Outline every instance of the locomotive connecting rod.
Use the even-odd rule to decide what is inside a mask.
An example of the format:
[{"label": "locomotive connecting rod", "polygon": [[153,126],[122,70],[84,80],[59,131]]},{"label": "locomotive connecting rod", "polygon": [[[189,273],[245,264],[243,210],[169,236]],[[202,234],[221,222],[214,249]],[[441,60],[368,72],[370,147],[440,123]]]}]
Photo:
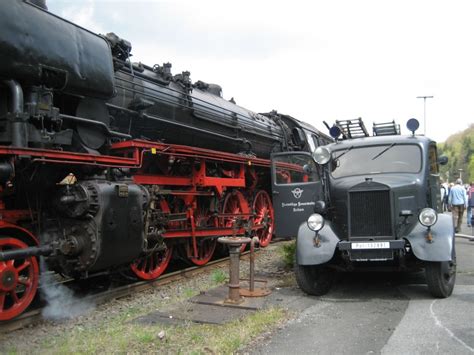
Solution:
[{"label": "locomotive connecting rod", "polygon": [[27,248],[8,251],[0,252],[0,261],[6,261],[16,259],[21,259],[26,258],[32,256],[46,256],[51,254],[53,250],[53,246],[47,245],[46,246],[36,247],[31,247]]}]

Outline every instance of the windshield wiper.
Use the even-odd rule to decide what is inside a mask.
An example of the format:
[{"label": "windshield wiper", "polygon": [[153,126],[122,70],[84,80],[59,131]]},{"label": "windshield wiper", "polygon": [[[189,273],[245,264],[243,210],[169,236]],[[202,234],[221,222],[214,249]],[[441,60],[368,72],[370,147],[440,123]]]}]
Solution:
[{"label": "windshield wiper", "polygon": [[333,159],[336,160],[338,159],[347,153],[355,147],[353,146],[351,146],[342,153],[335,158]]},{"label": "windshield wiper", "polygon": [[375,160],[376,159],[390,149],[394,146],[396,145],[396,143],[392,143],[392,144],[373,157],[371,160]]}]

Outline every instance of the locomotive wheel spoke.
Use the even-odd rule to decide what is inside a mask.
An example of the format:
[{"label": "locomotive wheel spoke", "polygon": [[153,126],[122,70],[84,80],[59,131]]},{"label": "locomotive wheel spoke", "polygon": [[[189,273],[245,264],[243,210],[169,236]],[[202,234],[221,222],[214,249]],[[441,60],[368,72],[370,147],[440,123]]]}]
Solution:
[{"label": "locomotive wheel spoke", "polygon": [[270,197],[266,191],[260,190],[256,195],[254,199],[253,206],[253,210],[255,214],[254,222],[254,226],[259,227],[258,229],[254,231],[254,235],[258,237],[260,246],[265,247],[269,245],[271,241],[273,235],[274,225],[274,212]]},{"label": "locomotive wheel spoke", "polygon": [[16,303],[20,300],[19,299],[17,293],[15,291],[11,291],[10,294],[15,304]]},{"label": "locomotive wheel spoke", "polygon": [[25,260],[25,262],[19,266],[16,267],[16,271],[19,273],[24,270],[29,266],[32,264],[29,261]]},{"label": "locomotive wheel spoke", "polygon": [[25,279],[20,279],[19,278],[18,283],[28,287],[29,286],[31,285],[32,281],[29,279],[23,280]]},{"label": "locomotive wheel spoke", "polygon": [[[0,264],[0,321],[12,319],[20,314],[29,306],[36,294],[38,286],[39,276],[39,267],[36,257],[28,257],[24,258],[10,260]],[[19,239],[7,237],[0,237],[0,250],[5,251],[28,248],[28,245]]]}]

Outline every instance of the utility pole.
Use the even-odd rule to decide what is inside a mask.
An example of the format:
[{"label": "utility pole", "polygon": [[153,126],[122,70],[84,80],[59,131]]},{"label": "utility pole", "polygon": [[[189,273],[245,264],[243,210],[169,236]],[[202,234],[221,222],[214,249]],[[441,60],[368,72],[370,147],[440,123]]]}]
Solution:
[{"label": "utility pole", "polygon": [[417,98],[423,98],[424,102],[424,116],[423,114],[424,120],[424,134],[426,137],[426,99],[428,98],[432,98],[435,96],[417,96]]}]

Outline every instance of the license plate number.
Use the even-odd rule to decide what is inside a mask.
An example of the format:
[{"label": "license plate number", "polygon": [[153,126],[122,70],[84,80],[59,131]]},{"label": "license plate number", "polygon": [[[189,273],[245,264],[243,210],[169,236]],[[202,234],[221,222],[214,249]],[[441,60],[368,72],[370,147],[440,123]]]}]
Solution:
[{"label": "license plate number", "polygon": [[390,243],[388,242],[354,242],[351,244],[351,248],[354,249],[389,249],[390,247]]}]

